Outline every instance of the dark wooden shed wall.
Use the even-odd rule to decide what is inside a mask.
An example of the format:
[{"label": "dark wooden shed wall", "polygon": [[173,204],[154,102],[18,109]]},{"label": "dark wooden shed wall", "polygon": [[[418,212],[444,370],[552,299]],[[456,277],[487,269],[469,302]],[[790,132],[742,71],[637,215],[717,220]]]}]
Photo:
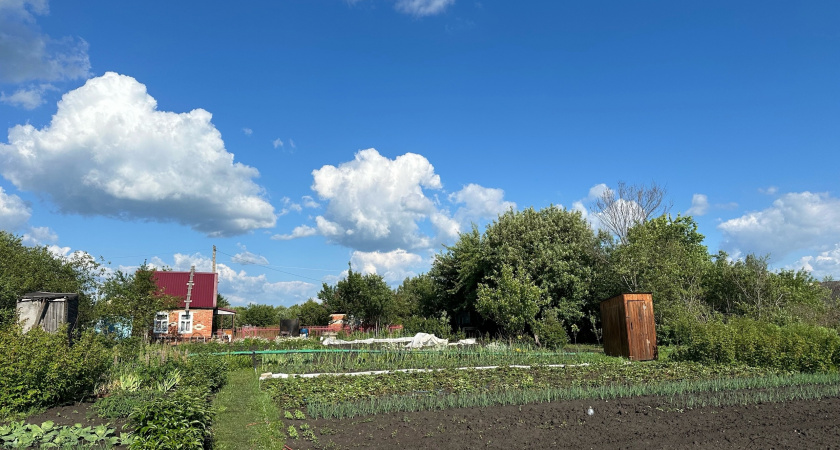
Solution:
[{"label": "dark wooden shed wall", "polygon": [[602,323],[604,344],[604,350],[607,355],[627,357],[632,360],[649,360],[656,359],[658,355],[653,310],[652,294],[646,293],[633,293],[631,294],[622,294],[601,302]]}]

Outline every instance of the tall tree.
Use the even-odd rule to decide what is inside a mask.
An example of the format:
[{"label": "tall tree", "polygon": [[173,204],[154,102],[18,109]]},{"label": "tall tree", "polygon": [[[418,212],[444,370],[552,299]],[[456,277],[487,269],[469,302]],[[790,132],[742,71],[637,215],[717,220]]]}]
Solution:
[{"label": "tall tree", "polygon": [[12,320],[17,300],[26,292],[43,291],[76,293],[80,294],[80,322],[84,324],[93,320],[93,298],[98,286],[98,280],[102,273],[102,268],[96,260],[86,253],[78,252],[68,257],[58,256],[50,252],[47,247],[30,247],[23,244],[20,237],[0,230],[0,322]]},{"label": "tall tree", "polygon": [[97,304],[97,309],[101,318],[110,324],[119,324],[131,329],[132,336],[142,337],[147,340],[153,325],[156,313],[173,308],[178,305],[178,299],[171,296],[164,295],[157,285],[154,279],[154,270],[144,262],[134,273],[128,273],[118,270],[103,283],[101,291],[101,299]]},{"label": "tall tree", "polygon": [[627,185],[624,181],[619,181],[617,190],[606,189],[595,201],[592,207],[593,211],[598,218],[602,226],[619,238],[622,244],[627,243],[627,234],[629,229],[650,219],[667,213],[671,205],[665,201],[666,192],[665,188],[653,183],[649,187],[645,185]]},{"label": "tall tree", "polygon": [[502,268],[500,275],[492,277],[487,284],[483,283],[479,285],[477,302],[476,307],[479,313],[498,324],[500,328],[510,334],[519,334],[529,331],[534,332],[536,319],[542,308],[548,303],[544,291],[535,285],[525,273],[515,274],[512,267],[506,264]]}]

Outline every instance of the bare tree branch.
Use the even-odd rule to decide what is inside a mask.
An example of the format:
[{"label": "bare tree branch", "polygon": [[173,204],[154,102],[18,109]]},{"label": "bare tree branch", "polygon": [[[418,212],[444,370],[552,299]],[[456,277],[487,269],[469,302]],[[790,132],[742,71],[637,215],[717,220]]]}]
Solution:
[{"label": "bare tree branch", "polygon": [[622,244],[626,243],[628,230],[637,224],[646,222],[651,218],[667,213],[672,204],[665,201],[666,189],[653,182],[649,187],[645,185],[627,185],[624,181],[619,181],[617,191],[610,189],[605,190],[600,197],[596,199],[591,209],[599,219],[603,227],[618,237]]}]

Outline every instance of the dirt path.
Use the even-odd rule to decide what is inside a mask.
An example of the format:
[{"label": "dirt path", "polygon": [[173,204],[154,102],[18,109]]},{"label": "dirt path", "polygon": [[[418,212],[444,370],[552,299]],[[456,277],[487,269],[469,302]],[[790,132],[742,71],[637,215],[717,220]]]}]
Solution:
[{"label": "dirt path", "polygon": [[[301,440],[291,440],[286,443],[292,448],[447,449],[471,449],[475,448],[516,449],[572,448],[577,449],[650,449],[666,448],[761,449],[840,449],[840,398],[734,407],[675,410],[658,406],[662,401],[656,397],[608,401],[583,401],[517,406],[458,409],[436,412],[399,413],[353,419],[308,421],[317,431],[318,441],[317,445]],[[591,405],[595,413],[590,416],[585,412]]]}]

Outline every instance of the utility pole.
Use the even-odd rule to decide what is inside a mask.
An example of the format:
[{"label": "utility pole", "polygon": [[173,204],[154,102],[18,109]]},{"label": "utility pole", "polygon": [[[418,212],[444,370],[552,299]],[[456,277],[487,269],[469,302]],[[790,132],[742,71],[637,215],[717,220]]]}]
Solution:
[{"label": "utility pole", "polygon": [[187,284],[188,289],[185,302],[185,309],[188,314],[189,312],[189,308],[191,301],[191,293],[194,283],[195,266],[193,264],[191,267],[189,281]]},{"label": "utility pole", "polygon": [[217,246],[213,245],[212,250],[212,272],[215,273],[216,273],[216,247]]}]

